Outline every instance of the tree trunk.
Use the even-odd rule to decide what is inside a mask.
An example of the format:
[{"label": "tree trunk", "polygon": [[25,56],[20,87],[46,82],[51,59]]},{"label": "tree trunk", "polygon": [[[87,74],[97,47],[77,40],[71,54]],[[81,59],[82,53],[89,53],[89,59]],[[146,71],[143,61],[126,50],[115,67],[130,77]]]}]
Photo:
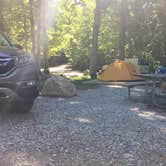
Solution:
[{"label": "tree trunk", "polygon": [[23,23],[24,25],[24,47],[26,51],[27,53],[28,51],[28,38],[27,33],[28,35],[27,28],[27,22],[25,14],[23,17],[24,21]]},{"label": "tree trunk", "polygon": [[96,7],[94,13],[94,17],[93,32],[92,46],[92,50],[90,60],[90,72],[91,78],[96,78],[97,74],[96,76],[97,68],[97,56],[98,40],[100,26],[101,16],[101,2],[100,0],[96,0]]},{"label": "tree trunk", "polygon": [[41,32],[42,30],[42,48],[44,63],[44,72],[45,74],[49,74],[49,70],[48,67],[49,69],[48,62],[48,42],[47,27],[47,18],[48,6],[48,2],[47,0],[43,0],[42,3],[42,10],[41,10],[43,14],[42,17]]},{"label": "tree trunk", "polygon": [[3,18],[3,8],[4,0],[0,0],[0,31],[3,32],[4,31]]},{"label": "tree trunk", "polygon": [[37,30],[35,35],[36,37],[36,42],[35,40],[36,44],[36,47],[35,54],[37,65],[38,75],[40,72],[41,63],[40,65],[41,51],[41,31],[42,27],[41,29],[42,25],[42,3],[41,1],[43,0],[39,0],[38,3],[39,9],[38,7],[37,15],[37,19],[38,17],[37,22]]},{"label": "tree trunk", "polygon": [[44,27],[43,32],[43,48],[44,62],[44,72],[45,74],[49,74],[49,70],[48,59],[48,40],[47,29],[48,28]]},{"label": "tree trunk", "polygon": [[29,14],[30,18],[31,32],[32,47],[32,52],[36,59],[38,59],[38,56],[36,54],[36,46],[35,31],[35,27],[33,10],[34,6],[34,1],[33,0],[29,0]]},{"label": "tree trunk", "polygon": [[121,7],[120,22],[120,29],[119,44],[119,56],[121,60],[124,60],[125,58],[125,50],[126,34],[126,29],[127,15],[128,1],[126,0],[121,0]]}]

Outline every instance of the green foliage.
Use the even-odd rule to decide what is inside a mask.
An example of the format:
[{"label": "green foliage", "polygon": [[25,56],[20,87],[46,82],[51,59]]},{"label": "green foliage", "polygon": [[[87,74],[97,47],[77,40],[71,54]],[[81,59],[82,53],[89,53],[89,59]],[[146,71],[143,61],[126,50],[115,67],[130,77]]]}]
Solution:
[{"label": "green foliage", "polygon": [[28,4],[26,0],[22,1],[23,0],[11,0],[13,1],[7,0],[4,1],[4,3],[2,12],[3,16],[3,27],[2,31],[8,35],[9,37],[13,42],[14,43],[18,43],[22,45],[25,49],[26,50],[30,50],[31,48],[30,29],[29,15]]},{"label": "green foliage", "polygon": [[89,75],[86,75],[82,76],[73,76],[69,77],[70,80],[74,82],[80,82],[84,81],[91,80],[90,76]]},{"label": "green foliage", "polygon": [[[92,33],[94,17],[95,0],[76,0],[78,1],[70,0],[48,0],[50,5],[49,8],[47,24],[48,38],[48,55],[51,56],[57,55],[62,51],[67,55],[74,70],[75,69],[84,70],[89,68],[89,64],[92,44]],[[166,12],[165,8],[166,4],[166,0],[160,0],[156,1],[152,0],[129,0],[129,6],[127,24],[127,38],[125,48],[127,57],[139,56],[143,54],[143,57],[147,59],[149,63],[151,71],[155,70],[159,64],[159,60],[162,65],[166,65]],[[26,51],[31,51],[32,47],[29,0],[1,0],[0,13],[0,30],[4,32],[14,43],[19,43],[24,47]],[[98,47],[98,68],[105,64],[111,63],[112,59],[117,57],[118,53],[119,35],[120,0],[104,0],[103,2],[101,22]],[[33,0],[34,5],[33,10],[35,29],[36,31],[39,17],[38,14],[40,10],[39,4],[40,0]],[[41,60],[44,54],[41,51]]]},{"label": "green foliage", "polygon": [[166,16],[166,12],[164,8],[165,4],[166,6],[166,1],[164,0],[152,1],[153,0],[146,1],[148,0],[144,0],[136,1],[138,0],[134,0],[130,2],[130,7],[128,19],[128,28],[127,32],[128,40],[127,38],[128,50],[128,56],[131,57],[135,56],[138,52],[145,52],[146,56],[149,60],[150,64],[150,68],[152,68],[152,72],[157,66],[159,60],[160,61],[162,65],[166,65],[166,59],[165,61],[161,60],[166,58],[166,24],[164,20]]},{"label": "green foliage", "polygon": [[[67,56],[71,58],[71,63],[74,69],[78,69],[83,70],[88,68],[89,66],[89,57],[91,46],[92,26],[93,12],[94,1],[84,1],[84,5],[80,5],[75,3],[74,4],[72,0],[67,0],[69,1],[61,1],[60,6],[60,15],[56,18],[55,25],[56,23],[56,28],[54,32],[56,38],[51,38],[53,39],[49,42],[51,43],[55,43],[56,40],[57,42],[56,49],[54,49],[54,51],[58,51],[62,49],[64,50]],[[55,46],[54,44],[51,49],[52,51]]]},{"label": "green foliage", "polygon": [[97,83],[96,80],[92,79],[91,79],[90,75],[85,75],[87,76],[83,75],[85,76],[74,76],[69,78],[73,84],[74,83],[76,85],[77,89],[85,90],[90,89],[94,89],[98,87],[99,85],[98,81]]},{"label": "green foliage", "polygon": [[157,71],[158,67],[159,69],[160,61],[158,60],[154,57],[153,58],[152,52],[141,52],[140,54],[139,52],[139,57],[140,57],[146,61],[148,63],[150,72],[153,73],[156,71]]}]

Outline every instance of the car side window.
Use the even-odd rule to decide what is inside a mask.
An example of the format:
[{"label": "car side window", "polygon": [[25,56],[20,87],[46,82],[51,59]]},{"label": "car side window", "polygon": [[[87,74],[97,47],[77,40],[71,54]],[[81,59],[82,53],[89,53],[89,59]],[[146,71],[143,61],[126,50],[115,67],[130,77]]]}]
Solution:
[{"label": "car side window", "polygon": [[7,41],[5,37],[1,34],[0,35],[0,46],[6,47],[10,46],[9,42]]}]

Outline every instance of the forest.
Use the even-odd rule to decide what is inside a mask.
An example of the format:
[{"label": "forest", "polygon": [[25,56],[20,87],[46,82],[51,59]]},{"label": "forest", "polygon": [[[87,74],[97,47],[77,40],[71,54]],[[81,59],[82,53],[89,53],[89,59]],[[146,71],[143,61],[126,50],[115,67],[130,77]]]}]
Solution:
[{"label": "forest", "polygon": [[[164,0],[93,0],[0,0],[0,31],[4,33],[13,43],[17,43],[23,46],[24,50],[28,52],[32,52],[38,60],[39,64],[48,67],[48,60],[51,56],[62,55],[66,55],[73,69],[81,70],[85,70],[95,66],[97,71],[103,65],[111,63],[113,59],[123,59],[120,54],[124,54],[123,56],[131,58],[136,57],[149,64],[151,70],[153,71],[160,65],[166,66],[166,1]],[[124,12],[121,8],[124,7]]]}]

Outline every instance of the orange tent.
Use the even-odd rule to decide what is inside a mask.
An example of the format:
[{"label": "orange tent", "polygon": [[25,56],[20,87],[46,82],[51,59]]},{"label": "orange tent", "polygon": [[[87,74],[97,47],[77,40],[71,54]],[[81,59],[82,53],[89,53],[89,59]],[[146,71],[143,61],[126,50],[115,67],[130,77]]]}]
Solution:
[{"label": "orange tent", "polygon": [[133,74],[140,74],[140,72],[139,68],[135,65],[134,64],[119,60],[116,61],[108,66],[101,75],[98,76],[98,79],[102,81],[128,81],[143,80],[138,77],[133,76]]}]

